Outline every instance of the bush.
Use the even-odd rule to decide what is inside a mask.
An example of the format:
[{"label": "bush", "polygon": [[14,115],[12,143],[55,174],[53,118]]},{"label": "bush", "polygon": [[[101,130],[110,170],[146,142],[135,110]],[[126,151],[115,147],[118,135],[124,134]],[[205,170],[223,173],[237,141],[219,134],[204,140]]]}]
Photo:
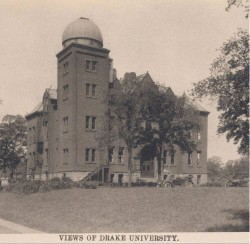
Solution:
[{"label": "bush", "polygon": [[71,188],[75,185],[73,180],[68,177],[63,177],[62,180],[62,189],[67,189]]},{"label": "bush", "polygon": [[77,188],[92,189],[97,189],[98,185],[98,184],[99,183],[93,182],[82,180],[78,181],[76,184]]},{"label": "bush", "polygon": [[27,181],[23,182],[21,192],[22,192],[26,194],[30,194],[38,192],[41,184],[41,181],[37,180],[33,181]]},{"label": "bush", "polygon": [[55,190],[62,189],[62,180],[58,177],[55,177],[51,178],[48,182],[48,184],[49,188]]},{"label": "bush", "polygon": [[21,179],[10,179],[9,182],[10,184],[4,188],[5,190],[10,192],[21,193],[30,194],[38,192],[42,183],[41,181],[37,180],[33,181],[24,179],[23,178]]}]

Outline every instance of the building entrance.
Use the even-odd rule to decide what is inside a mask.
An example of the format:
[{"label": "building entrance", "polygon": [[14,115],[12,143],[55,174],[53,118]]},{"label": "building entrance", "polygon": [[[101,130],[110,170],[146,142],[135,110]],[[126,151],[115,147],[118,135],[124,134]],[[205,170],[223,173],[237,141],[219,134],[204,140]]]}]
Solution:
[{"label": "building entrance", "polygon": [[155,153],[155,147],[151,145],[146,145],[141,151],[141,177],[154,177],[155,167],[154,163]]}]

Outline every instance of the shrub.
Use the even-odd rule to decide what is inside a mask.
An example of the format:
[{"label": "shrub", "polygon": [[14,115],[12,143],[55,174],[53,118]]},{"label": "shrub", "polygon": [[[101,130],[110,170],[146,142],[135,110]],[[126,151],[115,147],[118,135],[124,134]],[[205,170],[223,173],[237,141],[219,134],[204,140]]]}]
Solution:
[{"label": "shrub", "polygon": [[81,180],[77,182],[76,185],[78,188],[91,189],[97,189],[98,185],[98,183],[94,182],[84,181],[86,180]]},{"label": "shrub", "polygon": [[24,181],[21,187],[22,187],[21,192],[25,193],[26,194],[30,194],[38,192],[41,184],[41,181],[37,180],[33,180],[35,181]]},{"label": "shrub", "polygon": [[62,188],[63,189],[67,189],[71,188],[75,185],[73,181],[73,180],[68,177],[63,177],[61,181],[62,181],[62,186],[61,184]]},{"label": "shrub", "polygon": [[62,180],[58,177],[54,177],[52,178],[48,181],[48,185],[50,189],[59,190],[57,189],[62,189]]}]

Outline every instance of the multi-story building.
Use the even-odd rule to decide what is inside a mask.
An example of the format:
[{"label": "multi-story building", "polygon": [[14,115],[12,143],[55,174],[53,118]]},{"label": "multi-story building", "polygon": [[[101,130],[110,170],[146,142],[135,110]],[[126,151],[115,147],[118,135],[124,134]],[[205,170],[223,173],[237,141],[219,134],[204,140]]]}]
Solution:
[{"label": "multi-story building", "polygon": [[[33,111],[26,115],[28,130],[28,143],[27,176],[34,175],[35,177],[50,178],[56,176],[61,177],[65,175],[75,180],[80,180],[87,177],[95,178],[103,181],[124,182],[128,181],[128,157],[126,147],[121,140],[108,143],[100,143],[100,133],[109,118],[107,114],[109,108],[108,97],[110,86],[114,80],[115,74],[108,49],[103,48],[103,42],[102,35],[98,27],[91,20],[84,18],[80,18],[70,24],[65,30],[62,37],[63,48],[57,55],[58,79],[57,89],[46,89],[42,101]],[[202,123],[201,131],[193,133],[191,137],[198,142],[197,151],[189,154],[181,152],[176,145],[174,154],[163,148],[163,178],[184,175],[193,175],[197,183],[205,182],[207,174],[207,118],[209,113],[198,104],[193,104],[199,112]],[[150,181],[157,180],[157,163],[150,152],[151,148],[147,145],[134,150],[132,173],[132,181],[141,178]],[[131,76],[141,82],[153,82],[148,73],[138,76],[133,73],[128,73],[124,76]]]}]

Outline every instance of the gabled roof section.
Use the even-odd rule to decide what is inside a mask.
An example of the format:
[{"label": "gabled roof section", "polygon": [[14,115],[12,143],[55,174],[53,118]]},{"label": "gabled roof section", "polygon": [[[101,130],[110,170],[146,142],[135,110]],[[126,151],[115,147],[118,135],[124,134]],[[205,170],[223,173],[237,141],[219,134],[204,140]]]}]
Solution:
[{"label": "gabled roof section", "polygon": [[44,96],[47,95],[49,95],[47,96],[51,99],[55,99],[53,100],[57,99],[57,90],[56,89],[46,88],[45,93],[44,91]]},{"label": "gabled roof section", "polygon": [[25,116],[27,118],[34,114],[37,114],[35,113],[40,114],[43,110],[43,103],[42,102],[38,102],[40,103],[29,113]]},{"label": "gabled roof section", "polygon": [[210,114],[208,113],[211,113],[207,110],[205,108],[195,101],[191,99],[191,98],[184,94],[185,97],[190,105],[196,110],[202,112]]}]

